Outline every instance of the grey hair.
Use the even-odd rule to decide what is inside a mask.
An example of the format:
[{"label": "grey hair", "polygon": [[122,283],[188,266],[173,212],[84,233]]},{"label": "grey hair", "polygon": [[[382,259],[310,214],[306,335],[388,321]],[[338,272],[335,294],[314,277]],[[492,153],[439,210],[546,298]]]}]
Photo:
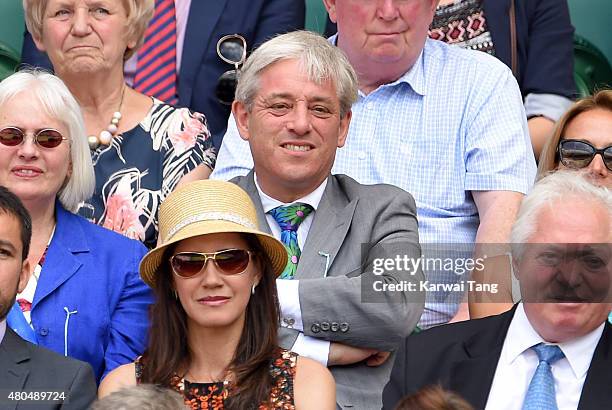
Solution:
[{"label": "grey hair", "polygon": [[47,116],[61,122],[68,128],[70,145],[71,167],[72,172],[68,180],[63,186],[58,193],[59,200],[66,209],[75,213],[81,202],[91,197],[95,187],[95,176],[90,151],[88,145],[83,117],[79,105],[63,82],[57,77],[41,70],[31,70],[27,69],[13,74],[0,83],[0,108],[10,100],[19,94],[24,93],[38,100]]},{"label": "grey hair", "polygon": [[282,60],[294,59],[299,61],[301,68],[308,78],[318,84],[331,80],[336,87],[338,98],[340,102],[340,114],[343,118],[350,110],[357,97],[358,86],[356,73],[341,50],[316,33],[305,31],[296,31],[285,34],[279,35],[264,43],[251,54],[242,68],[236,91],[235,99],[245,104],[247,110],[251,111],[254,98],[258,90],[258,81],[261,72],[269,66]]},{"label": "grey hair", "polygon": [[134,409],[145,410],[186,410],[186,406],[182,397],[178,392],[160,386],[149,384],[140,384],[135,386],[121,389],[97,401],[92,405],[91,410],[130,410]]},{"label": "grey hair", "polygon": [[559,170],[544,177],[535,184],[532,190],[523,200],[512,228],[510,238],[513,258],[520,262],[525,249],[525,244],[535,232],[537,227],[537,218],[546,205],[552,210],[556,201],[572,199],[588,202],[597,203],[604,207],[608,212],[608,220],[612,222],[612,191],[603,186],[598,186],[591,182],[585,173],[572,170]]}]

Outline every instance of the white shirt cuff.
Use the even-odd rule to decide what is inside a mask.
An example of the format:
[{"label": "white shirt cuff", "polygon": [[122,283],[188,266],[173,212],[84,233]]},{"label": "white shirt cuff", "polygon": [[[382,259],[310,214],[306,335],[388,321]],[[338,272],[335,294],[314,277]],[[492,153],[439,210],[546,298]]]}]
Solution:
[{"label": "white shirt cuff", "polygon": [[299,280],[276,279],[279,304],[281,309],[281,319],[280,323],[281,327],[284,327],[297,330],[303,333],[303,325],[299,297]]},{"label": "white shirt cuff", "polygon": [[327,368],[327,363],[330,346],[330,342],[328,341],[306,336],[302,333],[300,333],[297,338],[291,350],[301,356],[307,357],[317,361]]}]

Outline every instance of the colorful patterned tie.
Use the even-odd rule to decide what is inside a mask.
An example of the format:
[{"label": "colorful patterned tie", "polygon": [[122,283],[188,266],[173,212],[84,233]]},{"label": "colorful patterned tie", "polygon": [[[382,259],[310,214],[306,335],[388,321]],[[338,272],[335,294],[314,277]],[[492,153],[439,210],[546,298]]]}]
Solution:
[{"label": "colorful patterned tie", "polygon": [[313,210],[310,205],[302,203],[297,203],[287,206],[281,206],[268,211],[281,228],[281,241],[286,247],[288,254],[288,262],[285,269],[279,278],[282,279],[293,279],[296,272],[301,252],[298,245],[297,234],[298,227]]},{"label": "colorful patterned tie", "polygon": [[176,21],[174,0],[155,0],[155,13],[145,33],[145,41],[138,52],[137,69],[134,81],[134,89],[146,95],[153,96],[170,104],[176,104],[177,100],[176,83]]},{"label": "colorful patterned tie", "polygon": [[552,364],[564,357],[563,353],[559,347],[555,345],[546,345],[541,343],[530,348],[535,351],[539,359],[539,363],[529,385],[523,404],[522,410],[558,410],[555,393],[554,380],[551,369]]}]

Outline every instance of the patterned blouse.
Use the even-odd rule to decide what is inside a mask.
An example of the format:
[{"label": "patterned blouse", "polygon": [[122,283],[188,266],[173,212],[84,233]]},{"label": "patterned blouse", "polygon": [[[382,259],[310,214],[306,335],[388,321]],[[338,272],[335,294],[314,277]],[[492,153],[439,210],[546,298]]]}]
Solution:
[{"label": "patterned blouse", "polygon": [[156,245],[158,230],[158,209],[160,204],[175,187],[181,178],[202,163],[213,169],[216,157],[204,115],[182,108],[175,108],[154,98],[152,108],[138,126],[122,134],[115,136],[109,146],[102,145],[92,152],[96,181],[94,196],[79,208],[79,214],[93,222],[142,242],[150,249]]},{"label": "patterned blouse", "polygon": [[495,52],[490,31],[488,29],[482,5],[482,0],[460,0],[447,5],[443,5],[438,7],[429,31],[429,37],[433,39],[462,47],[486,52],[494,56]]},{"label": "patterned blouse", "polygon": [[[278,348],[276,357],[270,365],[270,372],[273,378],[273,386],[271,390],[269,399],[265,402],[259,404],[258,409],[263,410],[272,409],[295,410],[293,387],[295,372],[295,368],[297,361],[297,354],[284,349]],[[212,410],[225,409],[225,401],[228,396],[228,382],[204,383],[192,383],[176,374],[171,380],[170,384],[172,388],[183,395],[186,406],[192,410],[208,409]],[[144,362],[140,356],[135,363],[136,381],[140,384]]]}]

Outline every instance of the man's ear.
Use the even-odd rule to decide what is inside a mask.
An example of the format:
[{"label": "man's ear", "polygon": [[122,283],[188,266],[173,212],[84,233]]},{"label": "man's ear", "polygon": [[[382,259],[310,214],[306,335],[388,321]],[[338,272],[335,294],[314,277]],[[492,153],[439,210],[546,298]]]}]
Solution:
[{"label": "man's ear", "polygon": [[347,138],[351,119],[352,117],[352,112],[350,109],[340,121],[340,124],[338,142],[337,147],[340,148],[344,146]]},{"label": "man's ear", "polygon": [[249,128],[249,118],[250,114],[246,106],[243,102],[237,101],[232,102],[232,113],[238,129],[240,135],[242,139],[248,141],[250,137]]},{"label": "man's ear", "polygon": [[19,276],[18,289],[18,293],[24,292],[23,291],[27,285],[30,273],[30,264],[29,262],[26,258],[22,263],[21,271]]},{"label": "man's ear", "polygon": [[323,2],[327,10],[330,19],[333,23],[337,23],[336,8],[336,0],[323,0]]}]

